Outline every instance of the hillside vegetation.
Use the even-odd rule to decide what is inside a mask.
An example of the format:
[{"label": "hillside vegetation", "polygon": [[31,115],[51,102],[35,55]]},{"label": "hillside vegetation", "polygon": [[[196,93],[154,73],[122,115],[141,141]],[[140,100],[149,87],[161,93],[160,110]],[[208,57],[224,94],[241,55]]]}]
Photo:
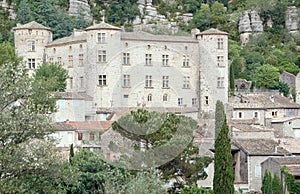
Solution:
[{"label": "hillside vegetation", "polygon": [[[173,1],[163,0],[153,0],[152,4],[157,9],[158,13],[164,15],[168,20],[177,22],[180,26],[181,30],[189,32],[192,28],[197,28],[202,31],[211,28],[217,28],[224,31],[229,32],[229,43],[230,49],[229,54],[229,58],[232,62],[232,72],[231,77],[236,79],[241,78],[253,81],[256,86],[262,88],[287,90],[286,84],[279,82],[279,73],[286,71],[295,75],[299,72],[300,62],[300,37],[299,33],[289,33],[285,26],[286,9],[290,6],[300,7],[300,0],[271,0],[267,1],[257,0],[221,0],[217,1],[213,0],[177,0]],[[16,19],[10,19],[8,11],[0,9],[0,42],[8,41],[12,43],[13,39],[11,28],[18,23],[23,24],[33,20],[53,29],[54,33],[54,39],[70,35],[73,28],[81,29],[91,24],[91,22],[85,20],[83,15],[72,17],[67,14],[68,6],[69,8],[68,0],[11,0],[7,2],[13,5],[14,10],[17,15]],[[138,16],[142,17],[138,8],[137,0],[90,0],[92,18],[98,22],[102,20],[102,10],[105,10],[105,17],[108,22],[117,26],[128,25],[132,25],[133,20]],[[251,36],[248,45],[242,47],[238,30],[238,26],[239,18],[242,12],[249,9],[257,11],[263,22],[264,32]],[[194,15],[187,25],[183,22],[175,17],[177,13],[191,13]],[[266,26],[269,19],[273,22],[272,27]],[[265,76],[269,76],[269,81],[264,80]]]}]

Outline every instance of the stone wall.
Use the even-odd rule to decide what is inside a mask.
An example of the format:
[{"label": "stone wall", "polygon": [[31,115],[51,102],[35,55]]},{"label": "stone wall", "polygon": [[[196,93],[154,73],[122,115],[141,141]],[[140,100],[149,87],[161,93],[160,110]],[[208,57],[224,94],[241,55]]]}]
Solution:
[{"label": "stone wall", "polygon": [[285,26],[290,32],[294,32],[298,31],[298,21],[299,23],[297,8],[295,6],[291,6],[290,8],[289,6],[286,12],[285,25]]}]

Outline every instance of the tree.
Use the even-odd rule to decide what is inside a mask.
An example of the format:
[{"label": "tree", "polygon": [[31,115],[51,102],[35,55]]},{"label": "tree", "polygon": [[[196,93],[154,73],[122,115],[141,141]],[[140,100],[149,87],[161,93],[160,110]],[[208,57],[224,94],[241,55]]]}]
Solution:
[{"label": "tree", "polygon": [[43,64],[37,68],[33,76],[35,81],[40,81],[50,83],[46,85],[49,85],[48,91],[53,92],[61,92],[65,91],[66,87],[66,80],[68,77],[68,72],[61,64],[57,63],[46,63],[44,64]]},{"label": "tree", "polygon": [[254,78],[255,86],[259,88],[276,88],[276,87],[278,83],[280,74],[278,68],[268,64],[264,64],[264,65],[257,67],[255,70]]},{"label": "tree", "polygon": [[192,187],[184,187],[180,192],[180,194],[212,194],[214,193],[213,190],[208,190],[204,188],[200,188],[195,185]]},{"label": "tree", "polygon": [[6,43],[0,44],[0,84],[1,88],[0,93],[0,162],[0,193],[7,193],[7,191],[14,193],[47,193],[60,192],[59,186],[63,184],[67,185],[74,180],[72,175],[69,170],[65,168],[64,162],[59,159],[53,144],[47,136],[53,132],[54,128],[50,123],[49,119],[46,115],[40,114],[36,108],[39,104],[32,100],[31,81],[27,73],[26,68],[21,62],[14,52],[14,48]]},{"label": "tree", "polygon": [[269,171],[266,170],[265,173],[264,178],[263,176],[262,187],[261,189],[263,194],[271,194],[272,192],[272,177]]},{"label": "tree", "polygon": [[73,144],[71,144],[70,149],[69,162],[72,163],[74,162],[72,161],[74,157],[74,149]]},{"label": "tree", "polygon": [[32,21],[31,11],[28,2],[27,4],[27,0],[22,0],[19,5],[17,17],[18,22],[22,24],[28,23],[28,22]]},{"label": "tree", "polygon": [[[218,132],[220,127],[222,128],[215,138],[215,146],[214,169],[214,174],[213,185],[214,193],[234,194],[234,175],[232,158],[231,151],[231,143],[229,135],[229,130],[227,125],[225,113],[219,110],[224,110],[223,102],[217,101],[216,108],[216,113],[215,117],[216,121],[215,131]],[[218,115],[217,113],[220,111]]]},{"label": "tree", "polygon": [[283,191],[281,182],[278,175],[275,173],[273,178],[272,181],[272,193],[275,194],[280,194],[284,193],[281,191]]},{"label": "tree", "polygon": [[190,20],[189,24],[191,28],[197,28],[203,31],[211,27],[212,19],[212,14],[210,8],[208,4],[201,4],[201,6],[199,10],[196,13],[193,18],[193,19]]},{"label": "tree", "polygon": [[289,85],[285,82],[279,81],[278,86],[279,91],[281,94],[282,92],[285,97],[289,97],[290,91]]},{"label": "tree", "polygon": [[[136,111],[132,111],[130,115],[126,115],[122,117],[116,122],[113,123],[113,129],[120,133],[123,136],[135,142],[135,151],[129,156],[129,151],[122,155],[127,156],[124,159],[126,167],[135,169],[156,168],[161,170],[163,179],[168,180],[175,177],[180,176],[185,179],[186,184],[190,185],[195,184],[198,179],[207,177],[202,169],[207,166],[212,160],[209,158],[201,158],[197,156],[198,148],[192,145],[193,134],[193,130],[196,129],[197,122],[190,118],[172,114],[153,112],[149,112],[143,109],[139,109]],[[144,144],[145,149],[144,152],[140,144]],[[122,152],[122,147],[117,150]],[[178,184],[181,186],[182,182]]]},{"label": "tree", "polygon": [[40,106],[35,108],[39,108],[41,112],[45,112],[49,111],[53,112],[55,109],[55,104],[58,96],[54,96],[50,93],[55,92],[60,92],[65,91],[66,87],[66,79],[68,78],[68,74],[67,70],[63,68],[61,64],[55,63],[46,63],[38,67],[35,72],[33,76],[33,80],[34,80],[32,84],[33,96],[32,94],[33,100]]}]

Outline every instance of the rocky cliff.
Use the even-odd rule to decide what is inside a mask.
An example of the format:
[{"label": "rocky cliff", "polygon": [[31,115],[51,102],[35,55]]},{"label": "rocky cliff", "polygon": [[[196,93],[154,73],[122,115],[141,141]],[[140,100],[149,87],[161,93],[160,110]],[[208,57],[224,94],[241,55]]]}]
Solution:
[{"label": "rocky cliff", "polygon": [[90,6],[87,0],[70,0],[69,3],[69,14],[72,15],[77,15],[82,14],[86,17],[84,18],[91,20],[92,18],[90,10]]}]

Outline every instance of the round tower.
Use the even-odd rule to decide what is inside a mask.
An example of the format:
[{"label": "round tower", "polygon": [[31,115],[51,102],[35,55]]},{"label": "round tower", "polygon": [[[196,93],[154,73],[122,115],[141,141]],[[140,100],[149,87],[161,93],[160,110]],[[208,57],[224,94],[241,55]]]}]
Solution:
[{"label": "round tower", "polygon": [[23,59],[27,66],[31,75],[35,68],[37,68],[39,64],[41,64],[45,62],[45,47],[48,43],[52,42],[52,30],[34,21],[31,22],[23,25],[16,25],[18,26],[13,28],[14,33],[15,45],[15,50],[18,56],[23,57]]}]

